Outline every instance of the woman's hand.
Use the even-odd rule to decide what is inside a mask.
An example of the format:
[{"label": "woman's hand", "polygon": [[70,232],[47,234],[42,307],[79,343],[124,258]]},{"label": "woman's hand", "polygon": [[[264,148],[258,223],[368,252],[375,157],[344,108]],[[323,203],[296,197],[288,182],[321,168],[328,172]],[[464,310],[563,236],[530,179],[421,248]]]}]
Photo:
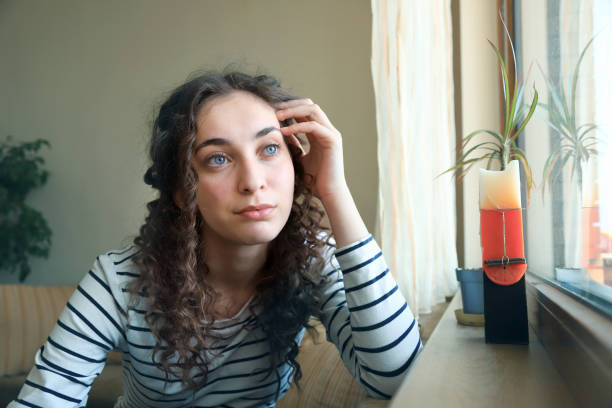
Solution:
[{"label": "woman's hand", "polygon": [[321,108],[309,99],[303,99],[284,102],[275,105],[278,121],[293,118],[298,122],[286,127],[281,127],[281,132],[288,137],[291,143],[300,145],[294,133],[306,133],[310,146],[310,151],[301,158],[306,173],[313,177],[313,182],[310,186],[313,192],[321,201],[325,208],[338,248],[355,242],[368,236],[368,232],[358,211],[347,185],[344,175],[342,144],[341,134],[331,123]]},{"label": "woman's hand", "polygon": [[306,134],[311,149],[301,159],[305,172],[313,177],[313,184],[309,186],[317,197],[321,199],[323,203],[347,192],[347,187],[344,175],[342,144],[341,133],[334,127],[320,107],[307,98],[279,103],[275,105],[277,117],[280,121],[293,118],[298,122],[289,126],[281,128],[281,132],[288,137],[289,141],[299,146],[299,142],[293,134],[302,133]]}]

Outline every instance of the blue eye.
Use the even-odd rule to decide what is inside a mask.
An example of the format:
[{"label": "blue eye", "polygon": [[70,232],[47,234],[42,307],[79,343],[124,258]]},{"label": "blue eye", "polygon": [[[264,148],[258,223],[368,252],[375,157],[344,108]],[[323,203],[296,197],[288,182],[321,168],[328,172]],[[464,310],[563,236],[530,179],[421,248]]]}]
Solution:
[{"label": "blue eye", "polygon": [[264,148],[264,153],[268,155],[274,155],[277,153],[279,146],[278,144],[272,144],[270,145],[269,145]]},{"label": "blue eye", "polygon": [[211,156],[205,161],[209,164],[215,166],[221,166],[227,163],[227,158],[225,155],[219,154],[215,154]]}]

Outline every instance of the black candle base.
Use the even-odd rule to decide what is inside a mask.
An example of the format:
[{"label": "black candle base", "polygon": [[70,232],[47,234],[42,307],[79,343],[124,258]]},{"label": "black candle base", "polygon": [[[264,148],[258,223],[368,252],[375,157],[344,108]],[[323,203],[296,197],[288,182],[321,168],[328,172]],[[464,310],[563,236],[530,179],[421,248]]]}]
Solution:
[{"label": "black candle base", "polygon": [[484,290],[485,339],[486,343],[511,344],[529,344],[528,325],[525,285],[525,275],[519,281],[512,285],[507,286],[499,285],[491,281],[484,272],[483,282]]}]

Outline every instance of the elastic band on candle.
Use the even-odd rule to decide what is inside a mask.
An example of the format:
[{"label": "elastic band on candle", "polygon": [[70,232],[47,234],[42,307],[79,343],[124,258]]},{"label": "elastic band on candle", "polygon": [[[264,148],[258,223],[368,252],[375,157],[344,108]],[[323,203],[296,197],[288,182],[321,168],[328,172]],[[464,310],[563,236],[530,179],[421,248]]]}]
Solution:
[{"label": "elastic band on candle", "polygon": [[516,264],[526,264],[526,258],[507,258],[507,257],[503,259],[490,260],[486,260],[485,259],[484,264],[488,266],[502,266]]},{"label": "elastic band on candle", "polygon": [[517,208],[504,208],[488,209],[484,209],[482,208],[478,210],[482,211],[501,211],[518,210],[526,210],[526,208],[520,207],[522,208],[515,207]]}]

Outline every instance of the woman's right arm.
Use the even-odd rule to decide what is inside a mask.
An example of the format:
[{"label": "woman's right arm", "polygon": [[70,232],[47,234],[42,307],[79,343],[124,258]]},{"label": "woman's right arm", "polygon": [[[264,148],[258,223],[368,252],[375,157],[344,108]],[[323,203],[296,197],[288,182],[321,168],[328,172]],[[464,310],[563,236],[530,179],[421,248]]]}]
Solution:
[{"label": "woman's right arm", "polygon": [[96,259],[92,268],[82,280],[71,297],[46,341],[35,355],[34,366],[29,373],[17,398],[8,405],[9,408],[20,407],[84,407],[93,381],[102,371],[109,351],[119,346],[124,339],[126,321],[125,317],[124,296],[116,283],[114,263],[109,256],[101,256]]}]

